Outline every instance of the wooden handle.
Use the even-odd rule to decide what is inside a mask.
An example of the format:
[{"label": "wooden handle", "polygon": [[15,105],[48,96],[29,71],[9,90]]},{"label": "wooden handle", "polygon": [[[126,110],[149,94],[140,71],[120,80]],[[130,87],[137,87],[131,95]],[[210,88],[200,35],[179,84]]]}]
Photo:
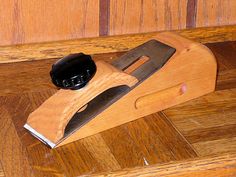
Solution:
[{"label": "wooden handle", "polygon": [[179,84],[177,85],[160,91],[145,95],[139,98],[135,101],[135,108],[137,109],[141,109],[146,107],[144,106],[149,106],[155,104],[155,106],[159,107],[163,106],[164,107],[174,101],[175,101],[175,98],[182,95],[187,91],[187,87],[186,84]]},{"label": "wooden handle", "polygon": [[59,141],[64,135],[64,130],[67,124],[74,114],[91,100],[101,93],[110,88],[122,85],[126,85],[130,87],[137,83],[138,81],[136,78],[115,68],[111,65],[107,63],[99,60],[96,64],[97,68],[97,72],[90,82],[84,88],[77,90],[65,90],[61,89],[55,94],[43,103],[38,109],[31,113],[26,123],[31,126],[35,130],[51,141],[55,143]]}]

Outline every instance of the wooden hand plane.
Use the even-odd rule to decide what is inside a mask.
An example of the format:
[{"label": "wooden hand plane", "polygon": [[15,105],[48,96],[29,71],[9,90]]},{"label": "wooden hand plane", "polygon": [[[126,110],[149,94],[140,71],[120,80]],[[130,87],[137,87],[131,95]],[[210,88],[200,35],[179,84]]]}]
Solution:
[{"label": "wooden hand plane", "polygon": [[[217,66],[215,58],[209,49],[203,45],[189,40],[171,32],[164,32],[147,42],[131,50],[110,64],[103,61],[98,61],[94,64],[89,56],[81,54],[76,54],[70,55],[60,60],[53,65],[51,75],[54,84],[62,88],[42,104],[40,107],[30,114],[24,127],[30,131],[37,138],[52,148],[60,146],[95,134],[142,117],[162,110],[198,97],[208,93],[214,91],[215,87]],[[55,68],[63,74],[54,75],[53,71]]]}]

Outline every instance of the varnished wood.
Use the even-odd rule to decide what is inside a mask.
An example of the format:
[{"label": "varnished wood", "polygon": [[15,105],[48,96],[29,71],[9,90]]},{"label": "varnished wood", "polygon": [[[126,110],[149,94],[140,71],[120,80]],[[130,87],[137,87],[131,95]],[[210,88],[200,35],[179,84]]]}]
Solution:
[{"label": "varnished wood", "polygon": [[236,1],[232,0],[223,0],[225,1],[217,0],[207,0],[209,1],[201,0],[197,0],[197,8],[196,21],[196,25],[197,27],[210,26],[215,26],[227,24],[235,24],[236,20],[235,18],[236,14],[236,10],[235,12],[236,6]]},{"label": "varnished wood", "polygon": [[[217,81],[217,92],[208,95],[191,101],[164,111],[160,114],[157,114],[137,120],[67,145],[51,150],[44,145],[29,134],[23,127],[28,115],[39,106],[57,90],[53,87],[49,78],[49,72],[51,65],[55,60],[46,60],[30,62],[12,63],[0,65],[0,79],[5,83],[0,85],[0,103],[8,113],[1,114],[1,125],[5,125],[6,120],[11,120],[10,126],[5,126],[9,133],[15,129],[14,138],[4,138],[4,145],[10,151],[2,151],[4,156],[1,156],[0,159],[5,175],[10,174],[18,177],[20,173],[17,172],[12,164],[25,164],[21,157],[26,158],[33,173],[27,176],[47,176],[51,177],[56,176],[69,176],[90,175],[96,173],[108,174],[115,170],[123,170],[126,168],[132,168],[126,171],[132,171],[134,166],[139,169],[142,166],[152,167],[152,165],[160,167],[174,164],[173,168],[169,167],[163,171],[164,175],[170,171],[170,175],[179,174],[189,176],[192,168],[197,167],[199,160],[191,160],[199,155],[201,161],[207,161],[202,169],[211,164],[218,158],[217,164],[220,166],[220,162],[227,158],[226,163],[233,159],[236,147],[236,140],[235,135],[230,133],[235,124],[236,111],[235,104],[235,85],[234,79],[235,59],[235,42],[226,42],[222,43],[207,44],[217,58],[219,68],[218,73],[225,76],[218,77],[221,81]],[[97,60],[103,59],[109,62],[122,53],[115,53],[109,54],[96,55],[94,58]],[[199,128],[199,138],[197,143],[190,144],[183,134],[187,135],[190,130],[196,138],[196,135]],[[19,156],[10,149],[16,151],[22,148],[27,150],[27,154]],[[212,134],[208,139],[208,132],[217,132],[217,127],[222,133],[213,138]],[[226,172],[222,167],[222,173],[217,173],[217,175],[228,175],[233,165],[232,163]],[[206,176],[212,174],[215,176],[214,172],[217,168],[206,170],[203,174]],[[190,164],[189,168],[179,168],[175,168],[180,164]],[[21,142],[21,148],[12,148],[11,143],[16,147],[17,142]],[[228,128],[226,132],[222,131],[225,125]],[[203,171],[197,172],[192,173],[198,175]],[[33,78],[38,78],[36,83]],[[1,134],[0,142],[1,142],[3,135]],[[5,165],[10,168],[4,168]],[[202,141],[200,139],[202,133]],[[159,174],[163,174],[158,170]]]},{"label": "varnished wood", "polygon": [[163,1],[157,0],[150,1],[128,0],[129,1],[123,0],[118,1],[114,0],[111,0],[110,5],[110,23],[109,34],[114,35],[127,34],[145,32],[150,31],[148,32],[154,31],[167,30],[182,29],[186,28],[186,19],[187,11],[186,13],[187,0],[167,0]]},{"label": "varnished wood", "polygon": [[[38,91],[47,90],[56,91],[57,89],[51,81],[50,77],[49,72],[51,69],[52,64],[56,62],[59,59],[49,59],[51,60],[36,61],[32,62],[28,61],[29,62],[10,63],[4,64],[0,64],[0,82],[6,84],[0,84],[0,95],[7,95],[16,94],[20,92],[23,93]],[[120,52],[118,53],[102,54],[96,55],[92,55],[94,61],[95,60],[96,61],[103,60],[107,62],[111,62],[112,61],[123,54],[124,53]],[[6,74],[8,77],[8,82],[5,82],[5,78]],[[24,80],[24,84],[22,84],[22,80]],[[37,78],[37,80],[34,79]]]},{"label": "varnished wood", "polygon": [[109,26],[110,10],[110,0],[100,0],[99,3],[99,36],[104,36],[108,35],[109,30]]},{"label": "varnished wood", "polygon": [[[25,127],[30,131],[43,139],[47,142],[52,142],[51,147],[58,146],[92,135],[139,118],[145,116],[203,95],[213,91],[215,87],[216,71],[216,62],[214,57],[210,51],[204,46],[181,37],[173,33],[161,33],[153,39],[155,39],[171,46],[176,49],[175,53],[161,69],[153,75],[108,108],[98,115],[92,120],[84,125],[78,130],[66,137],[63,137],[65,128],[67,124],[74,114],[96,96],[107,89],[115,86],[124,85],[132,86],[138,82],[138,80],[124,73],[115,70],[111,65],[101,62],[97,62],[97,66],[98,70],[88,86],[81,90],[76,91],[66,90],[60,90],[41,105],[37,110],[30,114]],[[112,119],[115,114],[116,120]],[[53,109],[56,107],[60,109],[57,110]]]},{"label": "varnished wood", "polygon": [[0,177],[5,177],[5,176],[1,163],[0,164]]},{"label": "varnished wood", "polygon": [[[80,90],[75,91],[73,90],[66,90],[62,89],[60,90],[41,105],[37,110],[30,114],[27,120],[26,124],[45,137],[55,144],[62,139],[64,134],[65,128],[68,123],[73,116],[78,110],[83,109],[83,106],[87,105],[89,101],[90,101],[98,95],[110,88],[119,86],[124,85],[131,87],[135,85],[138,81],[136,78],[117,69],[111,65],[103,61],[97,61],[96,64],[97,70],[95,75],[86,87]],[[50,116],[50,122],[48,119]]]},{"label": "varnished wood", "polygon": [[[0,134],[1,138],[0,141],[0,145],[1,159],[0,159],[4,172],[0,173],[0,176],[4,174],[6,175],[6,177],[10,176],[14,177],[21,176],[25,176],[27,177],[33,175],[27,157],[27,152],[25,148],[22,144],[17,134],[17,132],[14,126],[12,121],[11,116],[7,110],[4,106],[0,106],[0,115],[1,127]],[[1,104],[3,103],[1,99]]]},{"label": "varnished wood", "polygon": [[124,70],[124,72],[129,73],[129,74],[136,70],[137,69],[141,66],[148,61],[149,61],[149,57],[145,56],[141,56],[139,59],[130,66]]},{"label": "varnished wood", "polygon": [[[41,60],[32,62],[28,61],[29,62],[11,63],[5,64],[0,65],[0,82],[5,84],[0,84],[0,95],[5,95],[16,94],[20,92],[23,93],[35,91],[45,90],[49,89],[56,92],[56,87],[52,84],[49,73],[52,64],[58,60],[56,59],[49,59],[47,60]],[[222,72],[218,72],[216,90],[223,89],[227,89],[236,87],[235,82],[235,73],[233,68],[236,68],[236,63],[234,59],[235,55],[234,50],[235,46],[234,42],[226,42],[222,43],[218,43],[214,44],[214,43],[207,44],[207,47],[214,51],[214,55],[217,57],[218,69]],[[95,55],[91,55],[95,61],[102,60],[107,61],[105,62],[110,62],[117,58],[123,54],[123,52],[118,52],[114,53],[102,54]],[[5,82],[5,76],[8,76],[8,82]],[[34,78],[38,78],[36,82]],[[22,84],[22,80],[24,80],[24,84]],[[229,48],[231,50],[225,50]],[[227,56],[227,59],[224,57]],[[224,48],[224,50],[221,49]]]},{"label": "varnished wood", "polygon": [[236,144],[235,139],[236,141],[236,139],[235,137],[225,138],[218,137],[220,138],[216,140],[204,141],[192,144],[194,149],[196,150],[199,155],[199,157],[203,157],[208,156],[217,155],[219,156],[225,154],[230,154],[235,152]]},{"label": "varnished wood", "polygon": [[41,42],[46,41],[50,41],[67,40],[85,37],[94,37],[99,35],[99,0],[68,0],[70,1],[64,0],[59,1],[53,0],[40,0],[34,2],[30,0],[1,0],[0,15],[1,26],[0,29],[0,46],[6,45]]},{"label": "varnished wood", "polygon": [[218,74],[217,83],[218,87],[217,85],[216,90],[222,90],[231,88],[235,88],[236,86],[236,69],[230,69],[232,70],[227,70],[223,71]]},{"label": "varnished wood", "polygon": [[199,0],[188,0],[187,3],[187,10],[186,23],[186,27],[188,28],[192,28],[196,27],[196,22],[197,6],[197,1]]},{"label": "varnished wood", "polygon": [[[235,42],[229,43],[231,42],[223,42],[221,43],[215,43],[217,44],[211,43],[207,44],[208,47],[212,50],[214,50],[214,55],[216,56],[219,68],[220,71],[227,70],[229,72],[230,69],[234,69],[236,68],[235,51]],[[224,50],[221,49],[224,48]],[[227,56],[227,60],[226,58]]]},{"label": "varnished wood", "polygon": [[135,108],[137,109],[141,109],[144,107],[154,104],[159,107],[164,104],[172,101],[173,99],[174,98],[182,95],[187,91],[187,87],[186,84],[182,83],[172,87],[165,89],[162,90],[154,93],[152,93],[142,96],[136,100],[135,104]]},{"label": "varnished wood", "polygon": [[[38,92],[32,92],[25,94],[18,94],[14,96],[10,96],[2,97],[1,100],[5,100],[5,106],[10,114],[23,146],[27,148],[27,156],[33,171],[36,176],[77,176],[80,174],[88,174],[111,170],[116,170],[129,167],[142,166],[150,164],[173,161],[174,160],[183,160],[197,156],[191,146],[172,126],[165,117],[157,115],[145,120],[146,124],[142,124],[143,120],[137,124],[130,123],[124,127],[118,127],[104,132],[58,148],[53,150],[51,150],[24,130],[23,126],[29,113],[36,108],[47,98],[52,95],[51,91],[42,91]],[[140,137],[140,136],[144,129],[146,134],[150,135]],[[150,122],[156,122],[154,127],[150,127]],[[13,103],[17,103],[17,106],[11,107]],[[129,131],[130,127],[132,127],[132,131]],[[146,138],[150,136],[152,139]],[[143,143],[136,143],[140,141]],[[22,109],[25,111],[20,111]]]},{"label": "varnished wood", "polygon": [[[218,45],[214,44],[207,45],[214,51],[214,53],[218,60],[219,72],[217,79],[217,84],[216,88],[217,90],[214,94],[210,94],[205,97],[194,102],[190,102],[165,111],[166,116],[170,118],[173,123],[187,139],[188,141],[192,142],[193,146],[197,152],[200,156],[213,155],[218,155],[224,153],[234,152],[236,146],[235,142],[234,127],[236,122],[235,121],[236,114],[235,113],[236,108],[235,103],[235,97],[236,99],[235,90],[236,85],[235,78],[235,68],[236,68],[234,55],[235,51],[235,42],[227,44],[228,43],[222,43]],[[218,47],[221,45],[221,48]]]},{"label": "varnished wood", "polygon": [[155,176],[178,177],[184,177],[195,176],[202,177],[223,176],[221,177],[235,176],[236,172],[236,154],[231,154],[233,155],[226,155],[219,157],[208,157],[201,159],[197,159],[180,162],[177,162],[159,165],[155,165],[146,167],[136,168],[126,169],[119,171],[108,173],[110,172],[98,174],[92,176],[98,176],[102,177],[107,176],[122,176],[126,177],[137,176]]},{"label": "varnished wood", "polygon": [[207,154],[214,155],[220,154],[228,152],[233,152],[236,146],[234,133],[235,127],[235,115],[236,117],[235,108],[236,108],[235,101],[236,98],[235,89],[229,89],[227,90],[223,90],[217,91],[213,94],[210,94],[201,99],[201,98],[194,102],[190,102],[165,111],[166,116],[170,118],[174,125],[177,127],[190,143],[192,143],[199,155],[204,156]]},{"label": "varnished wood", "polygon": [[88,37],[93,37],[107,35],[115,35],[135,33],[168,30],[183,29],[191,27],[203,27],[212,26],[233,25],[236,21],[235,17],[236,7],[234,0],[211,0],[207,1],[203,0],[128,0],[68,0],[63,0],[59,1],[51,0],[40,0],[36,2],[29,0],[1,0],[0,15],[1,26],[0,29],[0,45],[7,45],[50,41],[67,40]]},{"label": "varnished wood", "polygon": [[[167,108],[201,96],[210,92],[214,91],[216,79],[216,60],[210,51],[202,45],[181,37],[173,33],[166,33],[162,33],[154,38],[176,49],[175,53],[161,69],[155,73],[141,84],[117,101],[111,106],[98,115],[92,120],[61,142],[59,146],[100,132],[123,124],[162,110]],[[114,114],[117,119],[112,119]]]},{"label": "varnished wood", "polygon": [[[97,54],[121,51],[126,51],[139,45],[156,36],[159,33],[155,32],[153,33],[149,33],[129,35],[117,36],[106,37],[100,38],[86,38],[77,40],[63,41],[43,43],[33,44],[28,44],[12,46],[4,46],[0,47],[0,63],[4,63],[22,61],[28,61],[46,59],[59,58],[69,54],[74,53],[83,52],[87,54]],[[225,41],[231,41],[236,40],[236,26],[226,26],[222,27],[206,28],[202,28],[174,31],[184,37],[191,39],[197,42],[206,43],[218,42]]]}]

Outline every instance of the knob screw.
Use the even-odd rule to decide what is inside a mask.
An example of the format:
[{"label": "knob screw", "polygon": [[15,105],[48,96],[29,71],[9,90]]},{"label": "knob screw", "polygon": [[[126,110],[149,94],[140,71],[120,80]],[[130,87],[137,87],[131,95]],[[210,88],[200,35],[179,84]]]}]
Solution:
[{"label": "knob screw", "polygon": [[50,74],[52,81],[56,86],[65,89],[69,89],[76,90],[81,88],[85,86],[92,78],[95,75],[96,71],[96,66],[90,55],[86,55],[82,53],[77,53],[79,54],[71,54],[59,60],[54,64],[52,66],[52,70],[51,68]]}]

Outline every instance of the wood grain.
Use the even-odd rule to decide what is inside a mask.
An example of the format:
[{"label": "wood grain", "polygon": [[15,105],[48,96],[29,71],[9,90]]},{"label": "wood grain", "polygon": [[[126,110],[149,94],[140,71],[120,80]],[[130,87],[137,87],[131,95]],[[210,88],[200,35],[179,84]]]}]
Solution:
[{"label": "wood grain", "polygon": [[[54,156],[51,157],[55,157],[56,154],[56,162],[60,164],[62,167],[61,169],[63,174],[70,177],[77,176],[82,175],[80,174],[86,175],[90,175],[97,172],[102,171],[109,169],[108,167],[104,167],[104,165],[108,161],[104,160],[103,162],[95,157],[94,154],[100,151],[106,151],[103,149],[97,149],[92,153],[88,150],[87,149],[86,144],[82,144],[81,142],[77,142],[72,144],[61,147],[54,151]],[[105,152],[109,159],[110,155],[108,150],[108,153]],[[98,144],[96,142],[95,148]],[[91,150],[92,147],[87,148]],[[33,147],[31,151],[34,151]],[[44,161],[43,157],[41,161]],[[117,164],[116,162],[112,161],[111,163],[113,162]],[[97,141],[93,142],[94,143]],[[111,165],[110,163],[109,166]],[[114,169],[116,168],[115,166]],[[57,171],[59,170],[58,168]]]},{"label": "wood grain", "polygon": [[[138,83],[138,79],[124,72],[119,70],[113,66],[103,61],[97,61],[96,64],[97,69],[96,73],[87,86],[82,89],[77,91],[61,89],[57,92],[51,97],[47,100],[36,110],[30,114],[26,124],[42,135],[56,145],[62,139],[63,139],[65,128],[68,123],[73,116],[78,110],[83,109],[83,106],[93,99],[98,95],[102,93],[106,90],[110,88],[125,85],[131,87]],[[48,121],[48,117],[50,117],[50,121]],[[56,107],[59,109],[52,109]]]},{"label": "wood grain", "polygon": [[217,90],[222,90],[232,88],[236,88],[236,69],[230,69],[232,70],[227,70],[223,71],[218,74],[217,83],[216,91]]},{"label": "wood grain", "polygon": [[192,144],[194,148],[197,152],[200,157],[210,156],[214,155],[218,155],[234,153],[236,148],[236,141],[235,143],[236,138],[235,137],[227,138],[222,138],[221,140],[219,136],[219,139],[208,141],[204,141]]},{"label": "wood grain", "polygon": [[[201,130],[202,128],[207,129],[207,128],[220,127],[220,125],[225,125],[223,126],[235,124],[235,119],[234,121],[235,113],[233,110],[235,110],[235,100],[236,98],[235,89],[227,90],[217,91],[213,93],[197,99],[174,107],[170,109],[165,110],[164,112],[168,118],[170,118],[177,128],[185,134],[187,135],[189,131],[196,129]],[[228,106],[222,106],[226,104]],[[191,112],[191,114],[188,113]],[[201,135],[201,133],[198,134]]]},{"label": "wood grain", "polygon": [[[121,166],[112,152],[108,145],[105,141],[101,134],[97,134],[97,135],[86,138],[81,141],[81,144],[83,144],[89,152],[102,167],[104,171],[112,171],[116,170],[121,169]],[[96,142],[98,143],[93,143]]]},{"label": "wood grain", "polygon": [[122,169],[128,167],[140,166],[144,166],[145,162],[142,150],[139,147],[128,134],[128,132],[122,127],[116,127],[118,128],[107,130],[109,131],[102,132],[101,134],[103,138],[110,150],[112,154],[113,154],[117,161],[120,165]]},{"label": "wood grain", "polygon": [[[107,37],[93,38],[88,38],[76,40],[64,41],[36,44],[28,44],[12,46],[6,46],[0,47],[0,63],[37,60],[46,59],[59,58],[72,53],[77,53],[82,52],[88,54],[97,54],[113,52],[118,52],[126,51],[139,45],[149,40],[159,34],[155,32],[153,33],[139,34]],[[209,43],[227,41],[231,41],[236,40],[236,26],[224,26],[226,27],[206,28],[201,28],[185,30],[173,31],[185,37],[202,43]]]},{"label": "wood grain", "polygon": [[[95,173],[102,173],[101,175],[130,173],[135,175],[142,174],[147,174],[141,169],[146,169],[150,173],[169,176],[189,176],[193,175],[198,176],[231,176],[235,176],[235,143],[236,141],[234,131],[236,123],[235,119],[236,115],[235,110],[235,84],[234,80],[235,70],[235,42],[224,42],[226,43],[207,44],[211,49],[217,58],[219,68],[218,75],[222,74],[218,79],[217,85],[218,91],[200,98],[164,111],[158,114],[143,118],[101,133],[61,147],[57,149],[51,150],[29,134],[23,127],[28,115],[53,94],[57,91],[50,82],[48,73],[51,65],[56,59],[29,62],[9,63],[0,65],[0,72],[1,84],[0,94],[5,96],[0,96],[1,114],[0,122],[3,128],[0,131],[0,148],[5,147],[0,160],[6,176],[20,176],[28,176],[18,172],[15,169],[28,163],[30,170],[29,176],[74,176],[85,175],[90,176]],[[102,60],[111,61],[122,53],[114,53],[112,54],[103,54],[94,56],[96,60]],[[212,36],[204,33],[208,40],[219,39],[218,35]],[[191,144],[187,138],[190,138],[195,143]],[[188,137],[184,137],[183,134],[187,136],[189,132],[193,133]],[[216,137],[208,133],[216,133]],[[16,147],[20,144],[20,148],[14,148],[12,144]],[[37,82],[31,76],[38,78]],[[200,134],[204,134],[201,141]],[[120,170],[113,173],[110,172],[114,170]],[[4,131],[7,136],[1,135]],[[217,133],[218,128],[222,133]],[[25,153],[20,153],[22,148]],[[198,37],[201,34],[195,33]],[[197,155],[200,159],[195,159]],[[27,170],[23,171],[28,174]]]},{"label": "wood grain", "polygon": [[[1,89],[0,95],[5,95],[16,94],[20,92],[23,93],[35,91],[39,91],[46,90],[56,91],[57,89],[51,81],[51,79],[49,73],[51,69],[52,64],[56,62],[58,60],[56,59],[51,59],[47,60],[40,61],[29,62],[31,61],[15,63],[0,64],[0,82],[6,84],[0,84],[0,91]],[[94,61],[105,60],[103,61],[110,62],[112,61],[123,54],[122,52],[120,53],[102,54],[96,55],[92,55]],[[5,82],[5,78],[6,74],[9,77],[8,82]],[[24,84],[22,84],[22,80],[24,80]],[[37,78],[37,80],[34,79]],[[18,69],[21,68],[20,70]]]},{"label": "wood grain", "polygon": [[[0,133],[1,139],[0,144],[1,160],[2,166],[4,170],[6,176],[13,176],[11,177],[24,176],[29,177],[33,176],[29,162],[27,158],[27,153],[25,148],[21,143],[20,139],[19,139],[10,115],[6,109],[2,106],[1,106],[0,110],[0,114],[1,128]],[[4,102],[1,98],[1,104]]]},{"label": "wood grain", "polygon": [[202,177],[223,176],[221,177],[235,176],[236,172],[236,154],[231,154],[233,155],[226,155],[218,157],[205,157],[207,158],[189,160],[181,162],[176,162],[165,164],[161,164],[138,168],[139,167],[135,168],[125,169],[119,171],[113,172],[102,173],[92,176],[101,176],[99,177],[106,176],[122,176],[126,177],[137,176],[157,176],[176,177],[180,177],[197,176]]},{"label": "wood grain", "polygon": [[99,0],[68,0],[63,0],[59,2],[55,0],[34,1],[28,0],[8,0],[10,1],[1,0],[0,15],[1,26],[0,29],[0,45],[28,43],[40,42],[45,41],[49,41],[66,40],[84,37],[98,36],[99,32]]},{"label": "wood grain", "polygon": [[177,29],[181,29],[185,28],[186,24],[186,12],[187,0],[160,0],[147,1],[135,0],[128,0],[130,1],[123,0],[117,1],[111,0],[110,5],[110,27],[109,34],[114,35],[125,34],[156,31],[164,30]]},{"label": "wood grain", "polygon": [[235,132],[236,125],[234,124],[230,125],[226,125],[213,127],[207,128],[200,128],[192,130],[189,131],[183,134],[187,140],[191,143],[196,143],[204,141],[211,141],[219,139],[223,139],[232,138],[236,136],[236,130]]},{"label": "wood grain", "polygon": [[235,101],[236,97],[236,93],[235,86],[236,88],[235,76],[236,72],[235,57],[235,42],[232,43],[210,44],[207,45],[214,51],[214,53],[217,58],[219,67],[216,87],[217,91],[213,93],[181,105],[168,109],[164,111],[165,114],[172,122],[178,129],[185,138],[192,144],[194,148],[200,156],[215,155],[229,152],[233,152],[235,148],[235,128],[236,120],[235,122],[236,112],[235,114],[236,106]]},{"label": "wood grain", "polygon": [[198,0],[188,0],[187,3],[187,8],[186,23],[186,28],[192,28],[196,27],[196,22],[197,8],[197,4]]},{"label": "wood grain", "polygon": [[[175,33],[166,32],[162,33],[153,38],[175,48],[176,52],[161,69],[156,72],[150,77],[113,104],[79,129],[62,141],[58,146],[80,139],[90,136],[103,131],[123,124],[154,113],[175,105],[179,104],[198,97],[214,91],[216,79],[216,61],[213,55],[206,47],[175,34]],[[182,92],[182,87],[187,88],[187,91]],[[145,99],[145,97],[151,98],[152,100]],[[38,122],[40,122],[41,117],[38,117]],[[113,115],[115,115],[116,119],[113,119]],[[178,85],[182,85],[179,88]]]},{"label": "wood grain", "polygon": [[[235,42],[230,43],[228,42],[221,42],[223,43],[218,43],[218,45],[213,43],[208,43],[207,45],[210,49],[214,51],[214,55],[216,56],[219,68],[218,66],[219,71],[226,70],[229,72],[230,69],[235,69],[236,67],[235,53],[236,47]],[[224,50],[221,49],[224,48]]]},{"label": "wood grain", "polygon": [[123,34],[158,31],[164,30],[185,29],[185,28],[213,26],[232,25],[236,23],[236,4],[234,0],[172,0],[121,0],[117,1],[113,0],[63,0],[59,1],[53,0],[45,0],[41,1],[33,0],[1,0],[0,15],[1,26],[0,27],[0,46],[5,45],[40,42],[50,41],[67,40],[88,37],[92,37],[108,35]]},{"label": "wood grain", "polygon": [[[177,160],[186,159],[191,157],[195,157],[198,155],[197,154],[185,138],[177,133],[178,130],[176,129],[175,128],[169,120],[163,113],[158,113],[160,114],[156,114],[150,115],[151,116],[145,118],[146,123],[148,124],[151,130],[156,130],[154,131],[160,130],[160,133],[159,131],[158,134],[160,138],[161,136],[161,142],[166,145],[166,146],[173,155],[176,161]],[[167,140],[169,139],[172,139],[172,141]],[[161,131],[161,130],[165,130],[163,131]]]},{"label": "wood grain", "polygon": [[[159,119],[160,117],[153,118],[153,121],[157,121],[158,130],[146,124],[144,128],[141,123],[133,129],[133,133],[141,130],[148,126],[146,132],[154,137],[150,142],[149,137],[142,136],[141,140],[139,134],[130,134],[128,127],[118,127],[109,131],[66,145],[53,150],[51,150],[27,132],[23,127],[28,115],[32,110],[37,108],[44,100],[53,94],[51,91],[42,91],[38,92],[32,92],[25,94],[19,94],[12,96],[1,97],[0,101],[3,101],[7,110],[12,117],[11,118],[18,133],[19,138],[24,146],[27,150],[27,156],[35,176],[77,176],[83,174],[89,175],[94,173],[111,170],[118,170],[123,168],[148,165],[156,163],[169,162],[177,159],[181,159],[181,160],[197,156],[182,136],[175,133],[178,133],[166,119]],[[168,137],[163,136],[168,128]],[[149,144],[156,141],[155,146]],[[10,106],[15,103],[18,104],[14,107]],[[171,148],[170,144],[177,144]],[[144,143],[137,143],[137,141],[142,141]],[[152,122],[151,118],[146,121]],[[131,126],[132,122],[128,125]],[[146,151],[153,149],[152,151]],[[7,163],[4,160],[3,163]],[[147,150],[144,149],[145,146]]]},{"label": "wood grain", "polygon": [[108,35],[109,31],[109,27],[110,11],[110,0],[100,0],[99,3],[99,36],[104,36]]},{"label": "wood grain", "polygon": [[197,7],[196,25],[197,27],[210,26],[216,26],[220,25],[235,24],[236,22],[236,18],[235,20],[236,14],[236,1],[232,0],[207,0],[209,1],[202,0],[198,0]]},{"label": "wood grain", "polygon": [[5,177],[5,176],[2,166],[1,161],[0,163],[0,177]]},{"label": "wood grain", "polygon": [[[0,84],[0,95],[7,95],[16,94],[20,92],[23,93],[37,91],[47,90],[56,91],[56,87],[52,83],[49,74],[50,69],[52,64],[57,60],[55,59],[49,59],[47,60],[42,60],[31,62],[30,61],[24,62],[14,63],[0,64],[0,82],[6,84]],[[235,88],[236,86],[235,81],[235,73],[233,68],[236,67],[236,64],[234,59],[235,53],[235,42],[224,42],[226,43],[210,44],[206,45],[213,51],[217,59],[218,67],[218,73],[216,89],[219,90],[224,89]],[[91,55],[95,61],[102,60],[110,62],[117,58],[123,54],[123,52],[114,53]],[[5,76],[9,76],[7,82],[5,82]],[[37,82],[36,82],[34,78],[37,78]],[[24,84],[22,84],[22,80],[24,80]],[[223,47],[226,50],[222,50]],[[17,68],[21,68],[20,70]]]},{"label": "wood grain", "polygon": [[[235,117],[236,115],[234,110],[236,110],[235,99],[235,89],[228,90],[218,91],[212,95],[211,94],[194,101],[196,102],[189,102],[188,105],[184,105],[165,111],[165,113],[172,121],[176,127],[177,127],[190,143],[192,143],[198,154],[202,156],[208,155],[219,154],[230,152],[234,151],[235,147],[235,122]],[[173,114],[173,110],[176,110],[175,114]],[[191,114],[186,113],[190,110]],[[177,112],[181,114],[176,114]]]}]

